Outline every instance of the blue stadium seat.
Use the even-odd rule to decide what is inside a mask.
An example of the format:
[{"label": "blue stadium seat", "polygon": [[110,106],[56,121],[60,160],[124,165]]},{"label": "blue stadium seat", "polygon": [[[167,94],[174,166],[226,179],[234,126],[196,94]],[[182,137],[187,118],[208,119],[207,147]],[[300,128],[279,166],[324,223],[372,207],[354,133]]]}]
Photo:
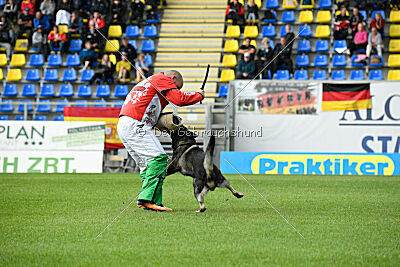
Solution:
[{"label": "blue stadium seat", "polygon": [[379,69],[375,69],[377,70],[371,70],[369,74],[369,79],[372,80],[383,80],[383,74],[381,70]]},{"label": "blue stadium seat", "polygon": [[62,81],[65,82],[75,82],[77,80],[77,76],[76,71],[75,69],[66,69],[65,71],[64,69],[63,77]]},{"label": "blue stadium seat", "polygon": [[19,115],[15,116],[15,119],[14,120],[20,121],[24,121],[25,120],[24,115]]},{"label": "blue stadium seat", "polygon": [[78,103],[79,104],[73,106],[77,107],[88,107],[88,103],[87,105],[88,101],[86,100],[78,100],[74,103]]},{"label": "blue stadium seat", "polygon": [[92,95],[92,91],[91,86],[87,85],[80,85],[78,89],[78,93],[77,96],[80,97],[91,97]]},{"label": "blue stadium seat", "polygon": [[145,58],[144,61],[147,62],[147,63],[150,68],[153,64],[151,55],[147,54],[146,56],[145,54]]},{"label": "blue stadium seat", "polygon": [[49,100],[40,100],[39,102],[42,104],[38,104],[36,111],[36,112],[43,113],[47,113],[51,111],[51,105],[49,104],[47,104],[51,101]]},{"label": "blue stadium seat", "polygon": [[281,21],[284,23],[291,23],[295,22],[295,15],[294,11],[283,11],[282,13],[282,17]]},{"label": "blue stadium seat", "polygon": [[311,47],[310,42],[309,40],[300,40],[298,41],[297,52],[300,53],[309,52],[311,51]]},{"label": "blue stadium seat", "polygon": [[334,51],[335,53],[336,51],[336,49],[347,49],[347,45],[346,40],[335,40],[334,43],[333,47]]},{"label": "blue stadium seat", "polygon": [[25,84],[23,87],[21,96],[26,97],[31,97],[36,96],[37,92],[36,93],[36,88],[35,84]]},{"label": "blue stadium seat", "polygon": [[110,89],[109,85],[98,85],[97,88],[96,97],[99,97],[106,98],[110,97]]},{"label": "blue stadium seat", "polygon": [[81,82],[86,82],[90,81],[90,80],[94,74],[94,70],[92,69],[86,69],[88,70],[84,70],[82,73],[81,78]]},{"label": "blue stadium seat", "polygon": [[13,96],[17,96],[18,92],[17,85],[15,84],[6,84],[4,88],[3,95],[4,96],[12,97]]},{"label": "blue stadium seat", "polygon": [[64,116],[54,116],[53,119],[53,121],[64,121]]},{"label": "blue stadium seat", "polygon": [[[282,25],[284,26],[281,26],[280,33],[280,37],[282,37],[286,35],[286,28],[285,30],[286,26],[285,28],[286,25]],[[291,26],[291,30],[293,33],[293,26]]]},{"label": "blue stadium seat", "polygon": [[47,121],[47,117],[44,115],[35,115],[33,119],[35,121]]},{"label": "blue stadium seat", "polygon": [[135,38],[139,37],[140,33],[139,27],[136,25],[129,25],[128,27],[127,25],[126,32],[126,37],[129,38]]},{"label": "blue stadium seat", "polygon": [[13,107],[12,100],[10,99],[2,99],[1,103],[8,103],[6,104],[0,105],[0,112],[12,112],[14,109],[14,105]]},{"label": "blue stadium seat", "polygon": [[[18,112],[24,112],[24,106],[26,105],[22,104],[19,104],[18,107]],[[32,106],[33,105],[29,104],[27,106],[27,111],[29,112],[33,110]],[[18,102],[31,103],[33,102],[30,100],[21,100]]]},{"label": "blue stadium seat", "polygon": [[42,54],[32,54],[30,57],[29,65],[32,67],[39,67],[43,66],[44,62],[44,59]]},{"label": "blue stadium seat", "polygon": [[309,58],[309,56],[305,54],[301,55],[297,55],[296,60],[296,67],[302,68],[307,67],[308,67],[310,63]]},{"label": "blue stadium seat", "polygon": [[115,102],[114,107],[122,107],[122,106],[124,102],[125,101],[118,100],[114,100],[113,102],[114,104]]},{"label": "blue stadium seat", "polygon": [[39,81],[40,79],[40,73],[39,69],[28,69],[26,76],[26,81]]},{"label": "blue stadium seat", "polygon": [[69,52],[80,52],[82,47],[82,43],[83,43],[81,39],[72,39],[70,43]]},{"label": "blue stadium seat", "polygon": [[306,38],[311,37],[312,33],[311,34],[311,29],[310,25],[303,25],[299,27],[299,33],[298,37],[302,38]]},{"label": "blue stadium seat", "polygon": [[271,25],[268,25],[263,27],[262,36],[265,37],[272,38],[276,36],[276,33],[275,26]]},{"label": "blue stadium seat", "polygon": [[289,71],[287,70],[278,70],[276,74],[276,80],[289,80],[290,78]]},{"label": "blue stadium seat", "polygon": [[264,6],[268,9],[274,9],[279,8],[279,0],[266,0],[266,6]]},{"label": "blue stadium seat", "polygon": [[365,64],[362,62],[355,62],[356,58],[357,60],[357,55],[353,55],[351,58],[351,66],[354,67],[364,67]]},{"label": "blue stadium seat", "polygon": [[273,40],[269,40],[269,45],[273,50],[274,48],[274,44]]},{"label": "blue stadium seat", "polygon": [[314,66],[317,67],[327,67],[328,65],[328,59],[326,55],[316,55],[314,59]]},{"label": "blue stadium seat", "polygon": [[55,112],[59,113],[63,113],[63,110],[64,106],[68,106],[68,101],[66,100],[60,100],[56,102],[61,103],[56,106]]},{"label": "blue stadium seat", "polygon": [[156,26],[152,25],[149,25],[144,27],[143,37],[146,38],[155,38],[157,35],[157,30]]},{"label": "blue stadium seat", "polygon": [[66,65],[68,67],[76,67],[80,65],[80,60],[78,55],[74,54],[70,54],[67,56]]},{"label": "blue stadium seat", "polygon": [[137,51],[137,44],[136,40],[128,40],[129,45],[130,43]]},{"label": "blue stadium seat", "polygon": [[5,120],[9,120],[9,116],[7,115],[0,115],[0,120],[4,121]]},{"label": "blue stadium seat", "polygon": [[125,98],[129,92],[128,86],[126,85],[117,85],[115,88],[114,96],[116,97],[120,97]]},{"label": "blue stadium seat", "polygon": [[333,67],[345,67],[346,65],[346,56],[341,54],[337,55],[333,55],[333,59],[332,61]]},{"label": "blue stadium seat", "polygon": [[51,82],[56,81],[58,81],[58,70],[56,69],[47,69],[45,73],[44,80],[45,81]]},{"label": "blue stadium seat", "polygon": [[325,53],[329,51],[329,44],[327,40],[317,40],[315,46],[315,52],[320,53]]},{"label": "blue stadium seat", "polygon": [[332,80],[346,80],[346,78],[345,71],[343,70],[333,70],[332,73],[331,78],[332,76]]},{"label": "blue stadium seat", "polygon": [[160,18],[159,16],[159,12],[157,10],[156,14],[156,18],[154,19],[146,19],[146,20],[145,22],[149,24],[152,23],[158,23]]},{"label": "blue stadium seat", "polygon": [[306,70],[296,70],[294,75],[294,79],[297,80],[307,80],[309,79],[308,75],[308,71]]},{"label": "blue stadium seat", "polygon": [[154,52],[155,48],[154,41],[152,40],[144,40],[142,43],[141,51],[144,52]]},{"label": "blue stadium seat", "polygon": [[332,1],[330,0],[319,0],[319,4],[318,8],[323,9],[330,9],[332,6]]},{"label": "blue stadium seat", "polygon": [[350,79],[353,80],[364,80],[364,71],[362,70],[352,70],[350,75]]},{"label": "blue stadium seat", "polygon": [[59,97],[69,97],[73,96],[74,92],[73,86],[70,84],[63,84],[65,85],[61,85],[59,93]]},{"label": "blue stadium seat", "polygon": [[386,20],[385,14],[384,10],[374,10],[371,15],[371,21],[374,17],[375,18],[376,13],[381,13],[384,20]]},{"label": "blue stadium seat", "polygon": [[383,65],[383,57],[378,55],[373,55],[369,58],[371,59],[371,57],[379,57],[380,59],[380,63],[371,63],[371,61],[369,66],[372,67],[382,67]]},{"label": "blue stadium seat", "polygon": [[315,70],[313,74],[313,80],[327,80],[327,75],[325,70]]},{"label": "blue stadium seat", "polygon": [[55,95],[55,89],[53,84],[43,84],[41,88],[41,91],[40,96],[43,97],[54,97]]},{"label": "blue stadium seat", "polygon": [[219,88],[219,97],[227,97],[229,85],[221,85]]},{"label": "blue stadium seat", "polygon": [[364,20],[367,20],[368,19],[367,12],[364,10],[359,10],[359,12],[364,18]]},{"label": "blue stadium seat", "polygon": [[272,14],[274,17],[275,18],[264,19],[264,22],[267,23],[274,23],[278,20],[277,19],[276,11],[272,10],[270,10]]},{"label": "blue stadium seat", "polygon": [[53,67],[57,67],[61,66],[62,62],[62,60],[61,55],[57,54],[52,54],[48,56],[48,66]]},{"label": "blue stadium seat", "polygon": [[94,107],[107,107],[107,105],[105,105],[106,101],[104,100],[97,100],[93,102],[99,103],[100,104],[95,104]]}]

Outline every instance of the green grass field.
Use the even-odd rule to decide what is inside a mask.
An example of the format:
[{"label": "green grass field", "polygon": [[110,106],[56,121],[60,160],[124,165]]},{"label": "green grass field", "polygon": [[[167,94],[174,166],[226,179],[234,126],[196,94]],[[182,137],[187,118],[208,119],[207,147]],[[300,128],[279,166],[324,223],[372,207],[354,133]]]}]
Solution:
[{"label": "green grass field", "polygon": [[301,176],[260,176],[246,175],[247,179],[275,205],[298,229],[306,237],[305,241],[273,211],[239,175],[228,175],[231,184],[246,196],[237,200],[227,190],[221,189],[209,193],[206,198],[207,211],[203,214],[195,213],[198,205],[193,196],[192,179],[178,175],[168,177],[164,187],[164,204],[175,210],[169,213],[158,213],[140,210],[133,205],[115,221],[99,239],[94,238],[137,194],[140,186],[139,177],[135,174],[14,174],[1,174],[0,179],[0,265],[78,265],[189,266],[256,266],[287,265],[319,266],[334,265],[382,265],[391,266],[400,265],[400,177]]}]

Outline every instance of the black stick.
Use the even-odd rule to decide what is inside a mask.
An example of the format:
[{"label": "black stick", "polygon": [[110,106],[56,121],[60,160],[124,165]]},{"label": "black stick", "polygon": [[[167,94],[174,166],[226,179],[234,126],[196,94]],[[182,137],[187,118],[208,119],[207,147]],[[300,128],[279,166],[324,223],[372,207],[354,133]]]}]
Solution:
[{"label": "black stick", "polygon": [[[204,90],[206,82],[207,81],[210,67],[210,64],[208,64],[205,77],[203,81],[203,83],[200,89],[203,90]],[[200,104],[202,104],[202,101],[200,101]],[[203,97],[204,98],[205,96],[205,92]]]}]

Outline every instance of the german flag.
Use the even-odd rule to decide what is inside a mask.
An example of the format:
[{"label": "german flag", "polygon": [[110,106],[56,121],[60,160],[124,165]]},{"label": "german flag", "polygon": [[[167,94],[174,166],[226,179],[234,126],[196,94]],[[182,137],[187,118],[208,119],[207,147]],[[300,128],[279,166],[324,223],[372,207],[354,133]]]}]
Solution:
[{"label": "german flag", "polygon": [[362,84],[323,84],[322,111],[350,110],[367,109],[371,109],[371,103],[370,86],[367,82]]}]

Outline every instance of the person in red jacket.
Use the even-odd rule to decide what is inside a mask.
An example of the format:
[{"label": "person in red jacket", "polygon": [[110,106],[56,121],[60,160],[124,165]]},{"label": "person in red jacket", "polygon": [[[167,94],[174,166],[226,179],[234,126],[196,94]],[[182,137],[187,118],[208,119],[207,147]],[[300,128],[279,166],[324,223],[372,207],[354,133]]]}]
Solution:
[{"label": "person in red jacket", "polygon": [[242,4],[236,0],[233,0],[233,1],[229,3],[227,8],[226,11],[226,20],[231,19],[233,24],[235,25],[244,23],[244,9]]},{"label": "person in red jacket", "polygon": [[92,17],[89,21],[90,24],[90,21],[94,21],[95,25],[95,28],[99,30],[103,29],[105,25],[105,22],[103,18],[102,18],[100,13],[98,12],[94,12],[94,14],[93,19]]},{"label": "person in red jacket", "polygon": [[58,27],[54,25],[53,29],[54,30],[50,32],[47,39],[49,44],[50,49],[52,52],[53,53],[57,51],[59,52],[57,53],[62,53],[64,44],[67,40],[67,38],[65,34],[58,31]]},{"label": "person in red jacket", "polygon": [[383,35],[385,20],[383,18],[381,13],[379,12],[377,12],[375,16],[370,23],[369,27],[370,27],[371,30],[374,27],[376,27],[379,33]]},{"label": "person in red jacket", "polygon": [[183,87],[183,79],[180,73],[175,70],[170,70],[163,73],[158,73],[137,84],[130,92],[127,96],[121,109],[117,129],[119,137],[129,153],[140,169],[140,176],[143,184],[141,192],[138,197],[138,207],[146,209],[161,211],[168,211],[172,210],[162,205],[162,187],[166,174],[168,157],[152,129],[157,122],[162,111],[170,103],[179,106],[185,106],[197,103],[204,99],[204,91],[200,90],[196,92],[188,93],[179,90]]},{"label": "person in red jacket", "polygon": [[25,10],[25,8],[29,8],[29,15],[34,15],[35,13],[35,1],[33,0],[25,0],[21,2],[21,10]]}]

